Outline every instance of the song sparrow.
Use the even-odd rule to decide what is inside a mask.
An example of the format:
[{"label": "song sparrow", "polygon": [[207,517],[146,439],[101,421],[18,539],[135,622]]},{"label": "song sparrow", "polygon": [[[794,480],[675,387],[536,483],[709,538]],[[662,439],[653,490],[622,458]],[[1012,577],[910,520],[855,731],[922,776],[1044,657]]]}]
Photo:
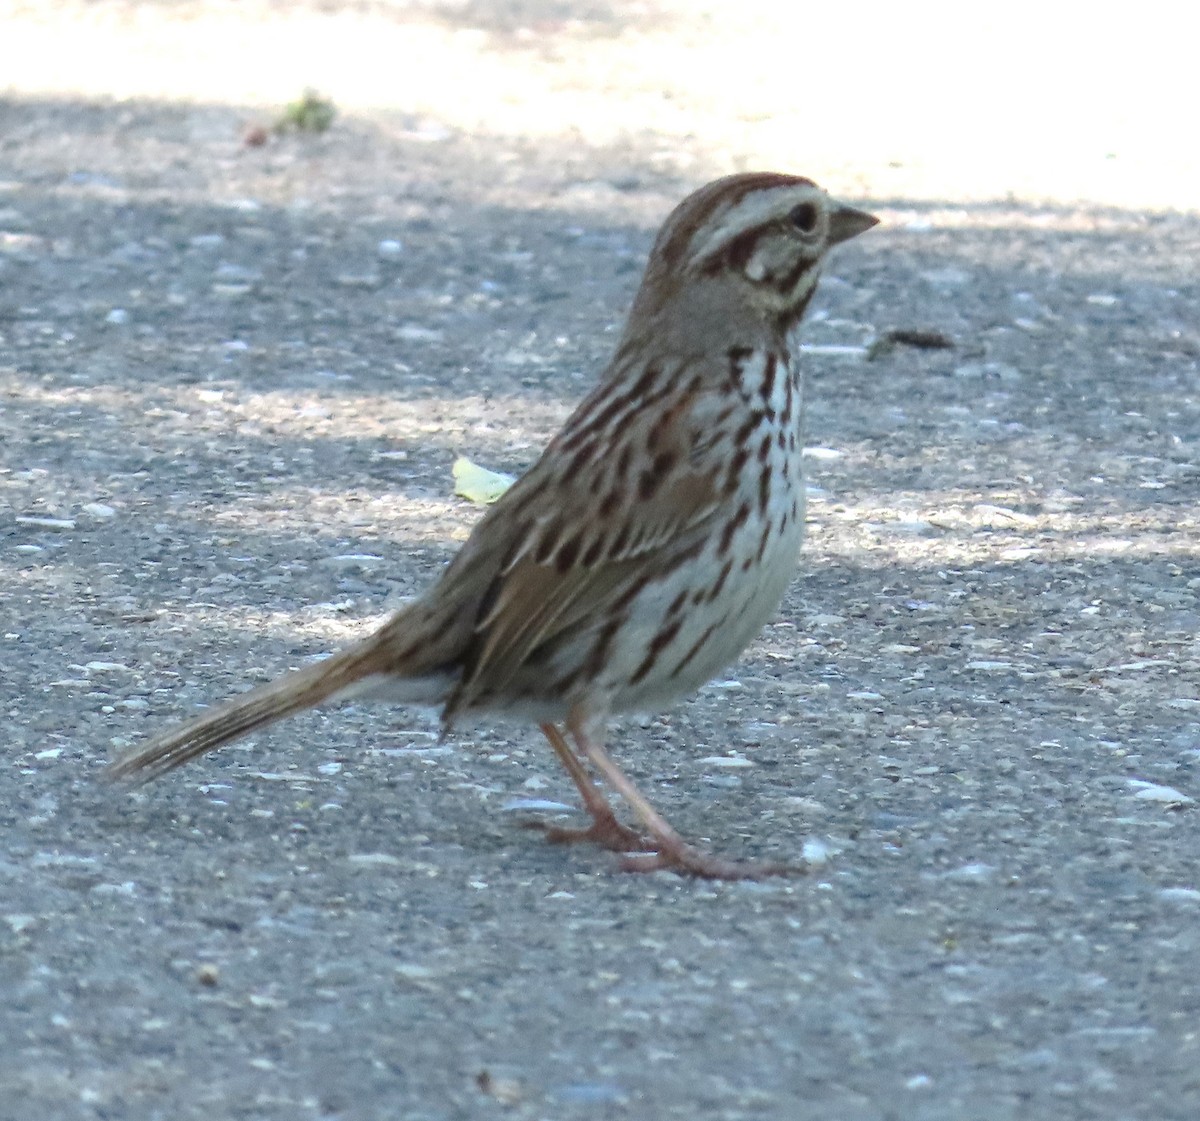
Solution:
[{"label": "song sparrow", "polygon": [[[781,870],[720,859],[685,843],[610,758],[603,745],[605,724],[612,714],[657,710],[693,690],[735,659],[775,610],[794,571],[804,530],[804,488],[801,475],[802,377],[788,336],[811,301],[827,250],[875,225],[877,218],[834,200],[806,178],[759,172],[718,179],[686,198],[667,219],[657,238],[617,352],[594,390],[583,400],[535,464],[482,518],[437,583],[356,646],[245,694],[132,750],[107,768],[110,779],[144,782],[253,729],[323,702],[366,698],[440,706],[445,730],[465,714],[509,714],[537,722],[579,790],[593,823],[584,830],[547,829],[555,840],[586,839],[623,853],[629,870],[664,868],[713,878],[737,878]],[[589,774],[584,759],[632,806],[648,836],[622,825]]]}]

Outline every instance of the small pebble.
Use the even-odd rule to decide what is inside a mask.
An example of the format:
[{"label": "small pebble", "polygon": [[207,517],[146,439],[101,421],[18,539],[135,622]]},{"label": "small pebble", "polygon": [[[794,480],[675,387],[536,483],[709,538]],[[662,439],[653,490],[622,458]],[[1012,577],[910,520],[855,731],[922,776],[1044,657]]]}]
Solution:
[{"label": "small pebble", "polygon": [[35,516],[17,516],[15,520],[16,524],[37,528],[55,530],[72,530],[76,528],[76,522],[72,519]]},{"label": "small pebble", "polygon": [[383,562],[383,557],[377,555],[365,554],[342,554],[326,558],[319,563],[324,567],[333,568],[340,570],[365,569],[372,568]]},{"label": "small pebble", "polygon": [[1140,800],[1154,802],[1169,805],[1194,805],[1195,799],[1171,787],[1130,778],[1126,783],[1135,790],[1134,797]]},{"label": "small pebble", "polygon": [[803,455],[807,458],[819,460],[835,460],[843,457],[845,453],[840,450],[826,447],[812,446],[803,448]]},{"label": "small pebble", "polygon": [[536,812],[559,813],[573,812],[574,807],[554,800],[530,798],[512,798],[501,804],[501,812]]},{"label": "small pebble", "polygon": [[358,853],[351,854],[346,858],[348,863],[354,866],[361,867],[399,866],[402,862],[399,858],[391,854],[378,852]]},{"label": "small pebble", "polygon": [[203,963],[195,970],[195,978],[198,983],[207,987],[213,987],[218,984],[220,977],[220,972],[218,966],[212,963]]}]

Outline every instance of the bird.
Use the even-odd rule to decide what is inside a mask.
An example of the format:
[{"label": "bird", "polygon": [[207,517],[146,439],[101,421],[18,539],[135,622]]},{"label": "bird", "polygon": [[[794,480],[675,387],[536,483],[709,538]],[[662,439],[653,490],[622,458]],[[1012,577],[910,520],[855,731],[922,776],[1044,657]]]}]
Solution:
[{"label": "bird", "polygon": [[[794,331],[812,299],[829,250],[878,224],[876,216],[834,198],[807,177],[752,171],[720,177],[682,199],[659,230],[615,353],[598,379],[530,469],[486,511],[436,581],[365,638],[339,652],[254,689],[130,749],[105,768],[108,781],[135,787],[267,724],[318,705],[367,700],[440,708],[444,734],[462,719],[515,718],[538,726],[578,790],[591,822],[586,828],[544,827],[554,842],[587,841],[621,854],[620,868],[734,881],[782,872],[790,867],[726,858],[690,843],[666,821],[607,751],[606,728],[615,715],[661,712],[732,664],[777,609],[797,567],[805,523],[802,428],[805,396]],[[593,773],[635,813],[639,828],[623,825]]]}]

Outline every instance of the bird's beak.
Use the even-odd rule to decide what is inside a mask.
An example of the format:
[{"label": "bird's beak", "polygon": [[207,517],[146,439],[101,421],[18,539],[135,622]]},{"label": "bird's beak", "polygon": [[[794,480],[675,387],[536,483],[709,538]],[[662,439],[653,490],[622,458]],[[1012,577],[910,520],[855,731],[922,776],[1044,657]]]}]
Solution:
[{"label": "bird's beak", "polygon": [[835,245],[859,235],[877,224],[880,220],[871,214],[844,204],[839,204],[831,213],[828,241],[830,245]]}]

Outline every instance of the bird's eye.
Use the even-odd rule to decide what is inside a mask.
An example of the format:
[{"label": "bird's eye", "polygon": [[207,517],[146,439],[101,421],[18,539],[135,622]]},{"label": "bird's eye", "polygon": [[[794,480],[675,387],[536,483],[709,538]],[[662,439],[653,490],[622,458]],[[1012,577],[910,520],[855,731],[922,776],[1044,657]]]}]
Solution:
[{"label": "bird's eye", "polygon": [[802,232],[808,234],[814,231],[817,224],[818,214],[816,206],[809,202],[799,204],[789,212],[789,219],[794,226]]}]

